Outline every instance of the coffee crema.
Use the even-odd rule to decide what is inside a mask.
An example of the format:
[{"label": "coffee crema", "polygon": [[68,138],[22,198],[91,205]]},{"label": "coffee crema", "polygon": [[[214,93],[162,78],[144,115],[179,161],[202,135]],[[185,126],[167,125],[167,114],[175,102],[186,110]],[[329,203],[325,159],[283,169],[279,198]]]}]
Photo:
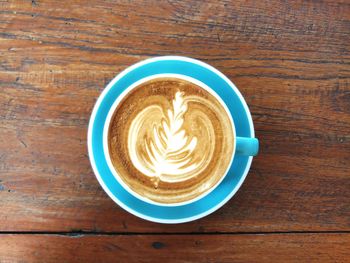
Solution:
[{"label": "coffee crema", "polygon": [[143,197],[159,203],[169,204],[189,201],[212,189],[224,176],[231,162],[234,149],[234,134],[232,124],[227,112],[216,97],[203,88],[191,82],[176,78],[157,78],[141,84],[128,92],[118,105],[113,114],[108,131],[108,148],[112,163],[118,175],[130,189]]}]

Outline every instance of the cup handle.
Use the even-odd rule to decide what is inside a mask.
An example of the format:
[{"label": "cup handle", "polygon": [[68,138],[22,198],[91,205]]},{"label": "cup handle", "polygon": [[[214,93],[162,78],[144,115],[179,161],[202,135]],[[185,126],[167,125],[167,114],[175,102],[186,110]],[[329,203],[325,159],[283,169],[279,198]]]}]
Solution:
[{"label": "cup handle", "polygon": [[244,137],[236,137],[236,154],[240,155],[249,156],[253,156],[257,155],[259,148],[259,143],[258,139],[254,138]]}]

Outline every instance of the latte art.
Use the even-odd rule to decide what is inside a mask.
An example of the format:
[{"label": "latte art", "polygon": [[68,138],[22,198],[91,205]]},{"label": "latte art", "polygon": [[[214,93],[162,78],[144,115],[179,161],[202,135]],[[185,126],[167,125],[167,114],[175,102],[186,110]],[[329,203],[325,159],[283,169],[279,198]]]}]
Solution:
[{"label": "latte art", "polygon": [[[184,92],[177,91],[172,102],[172,109],[165,110],[159,105],[151,105],[140,112],[132,122],[128,136],[128,147],[130,158],[133,164],[140,172],[149,177],[151,177],[155,187],[158,187],[159,181],[168,182],[178,182],[185,181],[197,175],[205,169],[211,159],[213,151],[213,147],[211,146],[205,149],[200,158],[196,158],[195,150],[198,143],[197,137],[188,135],[183,127],[184,121],[184,115],[188,108],[187,103],[192,100],[197,101],[194,97],[184,97]],[[206,128],[208,132],[206,141],[208,138],[215,139],[212,123],[208,122]],[[157,118],[160,117],[155,123],[149,121]]]},{"label": "latte art", "polygon": [[119,103],[112,116],[108,132],[108,148],[111,161],[117,175],[130,190],[145,198],[160,203],[178,203],[194,199],[216,186],[226,173],[231,162],[234,149],[234,133],[231,120],[227,112],[218,99],[207,90],[188,81],[175,78],[157,78],[141,84],[127,93]]}]

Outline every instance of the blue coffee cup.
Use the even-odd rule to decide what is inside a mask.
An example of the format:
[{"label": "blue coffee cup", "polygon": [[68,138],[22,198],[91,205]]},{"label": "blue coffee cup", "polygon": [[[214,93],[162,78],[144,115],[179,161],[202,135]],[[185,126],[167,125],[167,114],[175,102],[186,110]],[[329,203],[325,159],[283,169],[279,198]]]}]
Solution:
[{"label": "blue coffee cup", "polygon": [[[233,83],[219,71],[205,63],[186,57],[166,56],[153,58],[140,62],[126,69],[112,80],[105,89],[97,101],[90,119],[88,135],[88,145],[90,161],[96,176],[102,187],[111,198],[124,209],[135,215],[147,220],[164,223],[177,223],[190,221],[208,215],[226,203],[236,192],[243,182],[249,170],[253,157],[258,153],[259,143],[254,136],[254,128],[250,112],[244,98]],[[148,79],[167,76],[178,77],[192,82],[211,91],[222,103],[231,117],[235,135],[235,151],[226,174],[218,184],[202,195],[189,201],[169,205],[156,203],[141,196],[129,189],[122,181],[114,169],[110,159],[107,147],[107,132],[112,114],[124,95],[132,87]]]}]

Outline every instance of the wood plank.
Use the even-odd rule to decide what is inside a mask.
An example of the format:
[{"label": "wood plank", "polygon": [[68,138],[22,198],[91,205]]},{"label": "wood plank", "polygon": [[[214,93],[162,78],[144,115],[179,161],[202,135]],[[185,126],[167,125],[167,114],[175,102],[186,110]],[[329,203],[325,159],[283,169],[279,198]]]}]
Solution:
[{"label": "wood plank", "polygon": [[219,262],[270,262],[274,261],[283,262],[347,262],[350,256],[350,234],[272,234],[270,235],[151,235],[91,236],[77,236],[73,237],[53,235],[0,235],[0,262],[124,262],[170,262]]},{"label": "wood plank", "polygon": [[[56,1],[0,2],[0,231],[63,231],[200,232],[313,231],[350,230],[350,134],[350,45],[350,4],[346,1],[210,1],[206,4],[196,1],[174,1],[158,3],[134,2],[117,4],[112,1],[70,1],[69,5]],[[235,82],[247,100],[253,115],[257,136],[261,141],[261,153],[254,161],[251,172],[239,193],[223,208],[207,218],[186,224],[167,226],[146,222],[123,211],[106,196],[94,177],[88,159],[86,145],[87,124],[94,102],[105,85],[121,70],[135,62],[150,56],[176,54],[198,58],[215,66]]]}]

